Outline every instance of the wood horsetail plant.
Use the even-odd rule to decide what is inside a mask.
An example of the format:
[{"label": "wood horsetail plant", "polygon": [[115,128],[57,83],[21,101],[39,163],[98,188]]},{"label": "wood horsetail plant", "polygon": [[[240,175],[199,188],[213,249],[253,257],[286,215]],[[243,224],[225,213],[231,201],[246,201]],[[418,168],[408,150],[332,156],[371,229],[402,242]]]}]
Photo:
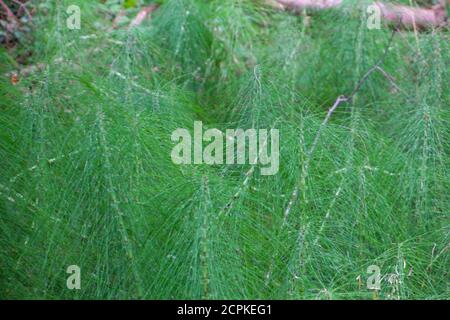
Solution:
[{"label": "wood horsetail plant", "polygon": [[[449,35],[446,26],[418,29],[399,29],[382,23],[379,29],[367,28],[369,1],[339,0],[340,9],[313,10],[303,8],[298,15],[252,0],[185,0],[145,1],[145,7],[117,7],[114,1],[44,1],[35,13],[31,66],[19,68],[6,50],[0,52],[0,160],[0,299],[69,299],[448,299],[449,196]],[[272,139],[260,140],[252,162],[247,152],[241,162],[173,163],[171,155],[176,144],[170,137],[179,128],[192,133],[200,120],[204,131],[202,153],[207,145],[205,135],[236,129],[279,132],[278,149]],[[262,174],[264,148],[278,155],[279,169],[273,174]],[[81,23],[67,26],[73,12],[66,8],[79,8]],[[367,270],[378,270],[376,286],[369,285],[374,275]],[[410,0],[399,3],[383,1],[386,5],[412,5]],[[229,137],[223,133],[220,138],[224,146]]]}]

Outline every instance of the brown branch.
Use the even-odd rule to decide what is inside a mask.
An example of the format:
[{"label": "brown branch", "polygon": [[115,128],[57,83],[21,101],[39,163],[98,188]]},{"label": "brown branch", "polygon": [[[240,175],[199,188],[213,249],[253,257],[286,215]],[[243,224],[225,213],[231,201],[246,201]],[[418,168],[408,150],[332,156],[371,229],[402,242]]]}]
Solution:
[{"label": "brown branch", "polygon": [[310,8],[311,9],[323,9],[330,8],[338,6],[342,3],[342,0],[276,0],[276,1],[287,9],[290,10],[299,11]]},{"label": "brown branch", "polygon": [[[339,105],[345,102],[351,102],[355,95],[360,90],[362,86],[373,72],[379,70],[379,66],[383,63],[391,46],[394,37],[397,29],[394,29],[382,55],[378,61],[363,75],[355,86],[352,92],[348,96],[340,95],[335,101],[328,111],[324,119],[320,125],[317,132],[310,149],[307,151],[301,179],[304,188],[305,185],[305,180],[308,174],[308,170],[310,161],[311,161],[321,135],[323,129],[327,124],[332,115]],[[288,216],[294,204],[298,198],[299,192],[299,185],[296,185],[290,196],[288,204],[284,211],[284,217],[283,224],[287,223]]]},{"label": "brown branch", "polygon": [[445,1],[441,1],[441,3],[430,8],[418,8],[401,5],[385,4],[378,1],[374,3],[379,7],[382,16],[387,22],[398,23],[405,27],[419,27],[417,28],[438,27],[447,24],[447,14]]},{"label": "brown branch", "polygon": [[140,25],[147,17],[149,15],[156,10],[159,6],[159,4],[153,4],[142,8],[136,16],[131,22],[129,26],[129,28],[132,28]]},{"label": "brown branch", "polygon": [[0,0],[0,4],[3,9],[5,10],[7,17],[13,20],[18,21],[18,19],[11,10],[3,1],[4,0]]},{"label": "brown branch", "polygon": [[[388,22],[400,25],[407,28],[414,27],[421,28],[446,26],[448,20],[445,0],[441,0],[439,4],[429,8],[418,8],[402,5],[386,4],[377,0],[374,4],[380,9],[381,17],[383,18]],[[342,0],[274,0],[285,9],[297,12],[307,9],[318,9],[316,10],[340,7]]]},{"label": "brown branch", "polygon": [[370,68],[357,84],[351,94],[347,97],[346,97],[349,102],[353,97],[360,89],[371,73],[378,69],[378,68],[384,61],[387,55],[389,48],[390,48],[398,27],[398,25],[396,29],[394,29],[382,55],[378,61],[374,64],[372,68]]},{"label": "brown branch", "polygon": [[19,9],[18,14],[20,14],[20,10],[23,10],[29,18],[31,22],[32,20],[32,16],[28,9],[26,8],[26,4],[21,2],[17,0],[11,0],[15,3],[19,5]]}]

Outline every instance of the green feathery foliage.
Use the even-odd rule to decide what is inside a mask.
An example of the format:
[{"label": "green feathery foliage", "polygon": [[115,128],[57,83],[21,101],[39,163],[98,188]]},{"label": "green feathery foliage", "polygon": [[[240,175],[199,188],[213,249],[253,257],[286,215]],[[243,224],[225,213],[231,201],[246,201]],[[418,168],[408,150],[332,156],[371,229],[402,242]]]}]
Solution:
[{"label": "green feathery foliage", "polygon": [[[0,298],[93,299],[448,299],[449,196],[449,41],[447,29],[419,33],[399,31],[390,42],[392,31],[384,25],[379,31],[367,29],[366,1],[347,1],[342,10],[308,11],[298,15],[275,11],[254,0],[166,0],[142,25],[129,29],[112,29],[106,2],[70,1],[46,2],[36,22],[33,62],[45,66],[24,78],[15,87],[2,75],[0,87]],[[257,165],[175,165],[171,159],[171,134],[177,127],[192,130],[194,122],[201,120],[206,128],[280,129],[280,171],[274,176],[262,176]],[[350,95],[366,72],[377,63],[387,49],[381,68],[371,73],[351,101],[341,103],[327,122],[323,119],[339,95]],[[80,31],[66,28],[66,8],[72,4],[81,6],[82,24]],[[81,290],[70,290],[66,287],[67,267],[74,264],[81,267]],[[378,265],[383,275],[379,292],[367,289],[368,266]],[[6,52],[1,52],[1,75],[15,68]]]}]

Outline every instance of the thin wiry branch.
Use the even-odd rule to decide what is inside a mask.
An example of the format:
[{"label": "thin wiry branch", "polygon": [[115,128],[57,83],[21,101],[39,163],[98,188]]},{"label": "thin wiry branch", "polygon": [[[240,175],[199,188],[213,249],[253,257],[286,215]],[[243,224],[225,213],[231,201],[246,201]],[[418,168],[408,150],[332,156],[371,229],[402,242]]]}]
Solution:
[{"label": "thin wiry branch", "polygon": [[26,8],[26,4],[21,2],[17,0],[11,0],[15,3],[19,5],[19,14],[21,9],[22,10],[26,13],[26,14],[29,18],[31,22],[32,20],[32,16],[28,9]]},{"label": "thin wiry branch", "polygon": [[[301,181],[303,182],[302,185],[304,186],[306,178],[308,171],[309,164],[313,156],[315,150],[318,144],[322,131],[327,124],[332,115],[341,103],[346,102],[351,102],[354,97],[369,77],[374,71],[378,70],[379,66],[382,65],[387,55],[388,51],[391,46],[396,30],[394,29],[382,55],[378,61],[363,75],[356,85],[352,92],[348,96],[340,95],[335,101],[328,111],[326,116],[319,127],[311,147],[307,153],[305,161],[304,169],[302,173]],[[284,211],[284,223],[286,223],[291,210],[294,204],[298,198],[299,192],[299,186],[297,185],[292,192],[287,206]]]},{"label": "thin wiry branch", "polygon": [[0,6],[5,10],[7,17],[13,20],[18,21],[18,19],[8,6],[5,4],[3,0],[0,0]]}]

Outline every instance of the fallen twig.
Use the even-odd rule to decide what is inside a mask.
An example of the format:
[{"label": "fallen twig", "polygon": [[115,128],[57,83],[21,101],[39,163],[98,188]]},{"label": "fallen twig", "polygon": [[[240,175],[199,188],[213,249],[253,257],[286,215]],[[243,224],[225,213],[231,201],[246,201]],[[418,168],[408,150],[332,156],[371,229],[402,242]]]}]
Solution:
[{"label": "fallen twig", "polygon": [[447,23],[447,14],[445,1],[439,2],[441,3],[430,8],[418,8],[401,5],[385,4],[379,1],[375,2],[375,3],[379,8],[384,19],[393,23],[399,23],[405,27],[424,28],[431,27],[438,27]]},{"label": "fallen twig", "polygon": [[18,21],[18,19],[14,13],[11,10],[4,2],[3,0],[0,0],[0,4],[1,6],[5,11],[8,18],[15,21]]},{"label": "fallen twig", "polygon": [[285,8],[290,10],[299,11],[310,8],[315,9],[323,9],[330,8],[338,6],[342,3],[342,0],[275,0]]},{"label": "fallen twig", "polygon": [[[416,28],[439,27],[447,24],[447,20],[448,20],[445,0],[441,0],[440,3],[430,8],[418,8],[402,5],[386,4],[380,1],[375,1],[372,5],[376,5],[379,9],[382,17],[387,21],[395,24],[399,24],[404,27],[408,28],[412,27]],[[305,9],[314,9],[319,10],[339,7],[344,2],[341,0],[274,0],[284,9],[296,12],[300,12]]]},{"label": "fallen twig", "polygon": [[153,4],[142,8],[136,16],[131,22],[129,26],[130,29],[134,27],[138,26],[153,12],[159,7],[159,4]]},{"label": "fallen twig", "polygon": [[[340,104],[344,102],[351,102],[354,97],[368,78],[374,71],[378,70],[379,67],[384,61],[388,51],[392,43],[396,30],[394,30],[382,55],[378,61],[366,72],[358,82],[353,90],[350,95],[347,96],[341,95],[338,97],[328,111],[318,130],[314,139],[311,147],[307,153],[301,179],[304,183],[308,173],[308,168],[321,135],[323,129],[327,124],[331,116]],[[297,185],[292,192],[287,206],[284,212],[284,219],[283,224],[287,223],[288,216],[294,204],[298,198],[299,190],[299,186]]]},{"label": "fallen twig", "polygon": [[32,21],[32,16],[28,9],[26,8],[26,4],[21,2],[17,0],[11,0],[18,5],[19,5],[19,13],[20,15],[20,10],[23,10],[29,18],[30,21]]}]

